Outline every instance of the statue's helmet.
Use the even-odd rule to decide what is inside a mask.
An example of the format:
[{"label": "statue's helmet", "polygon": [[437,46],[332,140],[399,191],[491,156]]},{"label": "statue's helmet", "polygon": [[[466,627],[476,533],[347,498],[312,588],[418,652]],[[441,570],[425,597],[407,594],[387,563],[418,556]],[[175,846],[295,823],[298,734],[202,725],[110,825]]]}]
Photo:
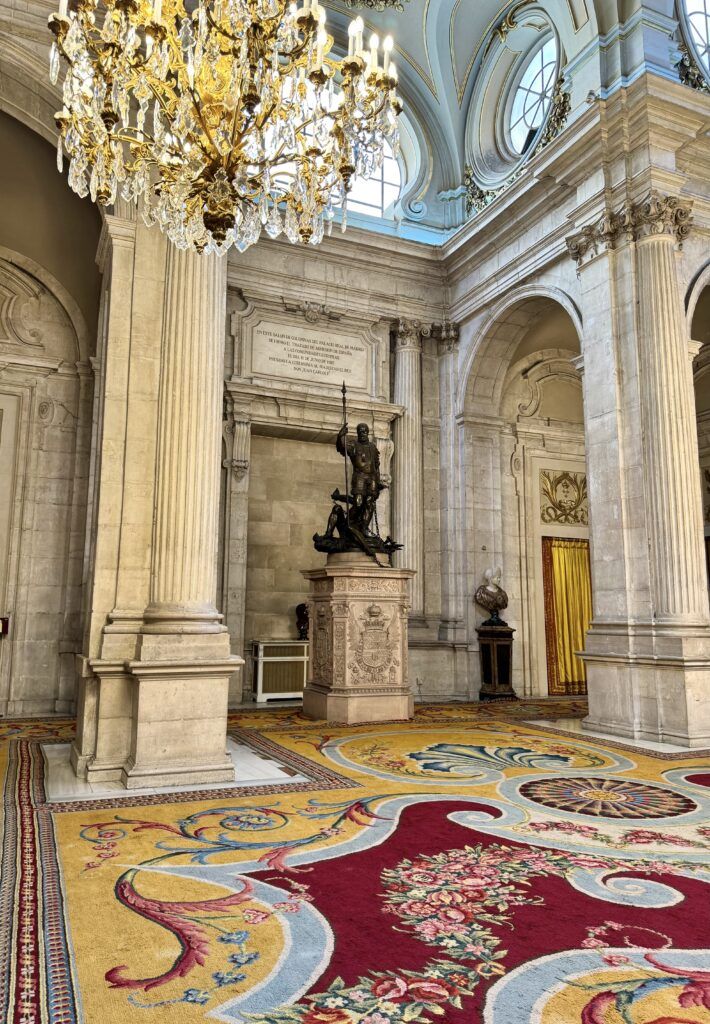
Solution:
[{"label": "statue's helmet", "polygon": [[356,428],[358,438],[362,440],[367,438],[369,435],[369,426],[365,423],[359,423]]}]

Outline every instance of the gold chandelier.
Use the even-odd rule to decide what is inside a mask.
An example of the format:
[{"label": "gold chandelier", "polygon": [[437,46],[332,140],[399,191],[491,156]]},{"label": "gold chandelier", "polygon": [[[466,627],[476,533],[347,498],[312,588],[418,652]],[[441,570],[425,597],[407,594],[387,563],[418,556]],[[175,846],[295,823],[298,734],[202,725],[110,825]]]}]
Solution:
[{"label": "gold chandelier", "polygon": [[283,231],[290,241],[319,244],[339,205],[345,230],[347,197],[354,176],[370,177],[381,165],[387,141],[398,152],[397,116],[402,108],[389,37],[382,47],[374,34],[365,50],[362,18],[349,24],[349,54],[339,61],[328,56],[334,41],[325,28],[325,10],[316,0],[302,0],[302,6],[279,0],[169,0],[81,0],[69,11],[68,0],[60,0],[60,12],[51,15],[48,23],[55,37],[50,54],[50,79],[56,84],[62,55],[68,65],[63,84],[63,108],[55,115],[59,134],[57,158],[60,171],[64,150],[70,159],[68,180],[74,191],[103,205],[113,204],[118,196],[139,204],[146,224],[157,223],[178,247],[221,253],[234,244],[241,252],[259,239],[262,228],[274,239]]}]

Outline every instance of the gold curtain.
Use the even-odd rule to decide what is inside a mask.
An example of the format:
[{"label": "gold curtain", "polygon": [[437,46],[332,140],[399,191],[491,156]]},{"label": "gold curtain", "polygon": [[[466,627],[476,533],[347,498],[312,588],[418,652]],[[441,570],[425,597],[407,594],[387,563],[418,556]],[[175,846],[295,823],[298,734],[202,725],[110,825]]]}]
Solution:
[{"label": "gold curtain", "polygon": [[591,621],[592,611],[589,546],[587,540],[570,540],[543,537],[543,561],[545,580],[545,610],[549,688],[551,693],[574,694],[586,692],[586,675],[584,663],[573,652],[583,650],[586,632]]}]

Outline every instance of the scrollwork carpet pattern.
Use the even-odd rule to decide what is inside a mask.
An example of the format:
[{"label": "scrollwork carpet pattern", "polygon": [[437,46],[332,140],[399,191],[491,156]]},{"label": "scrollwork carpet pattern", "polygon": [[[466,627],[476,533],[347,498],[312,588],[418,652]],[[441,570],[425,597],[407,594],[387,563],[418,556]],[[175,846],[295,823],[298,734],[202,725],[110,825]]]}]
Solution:
[{"label": "scrollwork carpet pattern", "polygon": [[[677,759],[551,731],[531,721],[549,714],[549,704],[522,701],[519,706],[425,706],[411,723],[329,729],[292,711],[238,713],[230,722],[250,744],[297,772],[299,781],[259,792],[225,791],[55,804],[46,802],[41,743],[67,741],[70,722],[0,722],[0,758],[5,781],[0,889],[0,1019],[16,1024],[187,1024],[211,1020],[247,1024],[398,1024],[440,1021],[452,1024],[710,1024],[710,759],[700,751]],[[583,714],[583,701],[555,702],[554,718]]]}]

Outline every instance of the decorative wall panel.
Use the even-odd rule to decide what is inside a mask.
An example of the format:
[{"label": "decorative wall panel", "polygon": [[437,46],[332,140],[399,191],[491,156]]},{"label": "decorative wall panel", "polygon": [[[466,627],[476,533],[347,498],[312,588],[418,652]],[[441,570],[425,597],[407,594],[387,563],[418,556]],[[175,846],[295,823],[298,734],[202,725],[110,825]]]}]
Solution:
[{"label": "decorative wall panel", "polygon": [[586,474],[567,471],[540,469],[540,522],[547,525],[589,526],[587,482]]}]

